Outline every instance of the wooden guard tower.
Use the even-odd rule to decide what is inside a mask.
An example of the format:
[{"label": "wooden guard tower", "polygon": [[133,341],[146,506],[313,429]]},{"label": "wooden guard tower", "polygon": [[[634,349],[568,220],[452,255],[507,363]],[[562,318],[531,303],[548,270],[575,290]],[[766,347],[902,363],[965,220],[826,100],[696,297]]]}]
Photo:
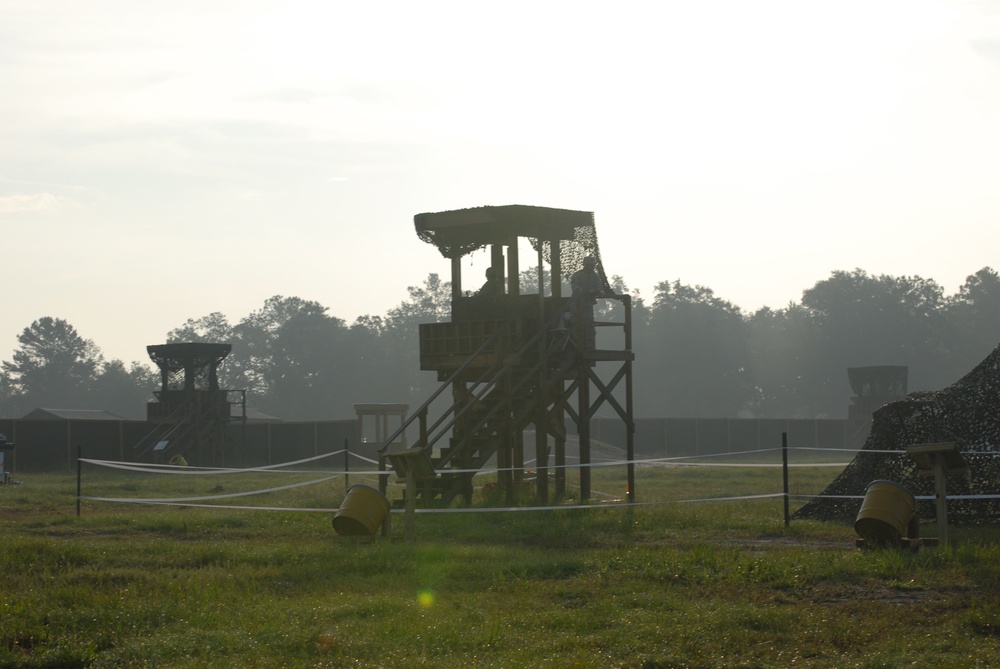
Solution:
[{"label": "wooden guard tower", "polygon": [[156,425],[156,429],[143,442],[157,461],[179,463],[196,461],[200,464],[221,463],[226,424],[230,421],[231,408],[226,390],[219,389],[217,370],[231,350],[231,344],[200,343],[178,343],[147,346],[147,353],[160,370],[161,390],[155,393],[157,401],[147,403],[147,421]]},{"label": "wooden guard tower", "polygon": [[[418,421],[419,438],[407,455],[426,457],[418,493],[425,504],[449,502],[457,496],[471,501],[473,475],[496,455],[499,487],[509,502],[517,497],[526,476],[524,435],[533,425],[537,498],[543,503],[549,499],[549,478],[551,473],[557,498],[566,496],[566,458],[567,422],[574,423],[579,439],[579,485],[581,501],[591,497],[591,419],[607,404],[627,426],[627,495],[634,502],[633,439],[631,321],[631,296],[613,294],[600,264],[592,213],[512,204],[416,215],[417,236],[436,245],[451,262],[452,305],[450,322],[420,324],[420,369],[435,371],[442,386],[409,419]],[[595,322],[601,336],[595,338],[582,331],[592,323],[579,312],[592,307],[564,294],[563,277],[582,267],[585,256],[595,256],[605,290],[599,302],[614,301],[615,322]],[[488,247],[491,273],[501,285],[464,291],[461,261],[466,254]],[[528,294],[520,283],[519,240],[526,237],[537,254],[538,277]],[[431,403],[450,392],[450,407],[437,418],[428,415]],[[482,280],[482,274],[474,279],[476,289]]]}]

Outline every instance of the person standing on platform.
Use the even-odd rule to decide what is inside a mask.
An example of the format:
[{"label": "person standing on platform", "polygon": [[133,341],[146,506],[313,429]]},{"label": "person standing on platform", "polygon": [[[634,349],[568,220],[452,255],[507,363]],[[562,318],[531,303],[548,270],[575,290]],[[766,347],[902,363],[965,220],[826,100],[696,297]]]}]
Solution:
[{"label": "person standing on platform", "polygon": [[594,350],[596,342],[596,331],[594,321],[593,308],[596,303],[596,298],[604,294],[604,286],[596,271],[596,257],[588,256],[583,259],[583,268],[572,274],[570,281],[572,292],[573,309],[582,335],[583,348],[587,350]]},{"label": "person standing on platform", "polygon": [[486,281],[476,294],[478,296],[496,296],[505,294],[502,278],[493,266],[489,266],[485,271]]}]

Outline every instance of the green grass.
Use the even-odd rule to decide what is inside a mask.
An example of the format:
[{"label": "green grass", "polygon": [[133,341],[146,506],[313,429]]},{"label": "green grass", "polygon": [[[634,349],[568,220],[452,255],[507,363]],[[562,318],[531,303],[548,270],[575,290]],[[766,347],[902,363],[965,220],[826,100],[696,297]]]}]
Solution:
[{"label": "green grass", "polygon": [[[417,515],[417,541],[381,540],[367,542],[337,537],[330,527],[331,514],[190,508],[84,502],[81,517],[75,515],[73,476],[20,476],[22,485],[0,487],[0,667],[617,667],[635,669],[734,667],[1000,667],[1000,531],[994,527],[952,527],[952,545],[912,552],[857,550],[850,526],[796,521],[785,528],[780,498],[688,504],[677,500],[780,491],[780,470],[681,468],[639,468],[636,489],[643,506],[493,513]],[[310,475],[214,479],[87,473],[83,494],[117,496],[199,495],[281,485]],[[344,494],[339,480],[231,503],[336,508]],[[794,470],[793,486],[818,492],[839,469]],[[595,469],[594,490],[624,495],[623,473]],[[402,534],[403,518],[393,515],[394,534]]]}]

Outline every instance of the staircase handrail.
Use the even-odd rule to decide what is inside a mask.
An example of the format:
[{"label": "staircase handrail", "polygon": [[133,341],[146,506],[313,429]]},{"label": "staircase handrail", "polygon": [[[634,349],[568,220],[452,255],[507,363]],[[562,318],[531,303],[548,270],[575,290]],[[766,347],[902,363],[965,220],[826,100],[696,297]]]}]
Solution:
[{"label": "staircase handrail", "polygon": [[[548,333],[553,325],[557,323],[561,315],[558,311],[535,332],[514,355],[509,357],[500,369],[489,379],[485,382],[485,386],[474,396],[478,402],[495,387],[501,378],[513,368],[514,364],[524,356],[530,348],[537,344],[540,338]],[[463,409],[455,414],[450,422],[436,435],[428,440],[427,447],[431,447],[453,428],[458,419],[465,414],[471,404],[467,404]],[[469,432],[475,435],[501,409],[498,403],[490,409]],[[512,388],[514,392],[524,385],[537,371],[544,361],[540,360],[530,368]],[[451,459],[468,441],[468,436],[462,439],[451,451],[443,456],[437,463],[438,467],[446,465]]]},{"label": "staircase handrail", "polygon": [[[451,405],[433,424],[422,429],[428,435],[436,430],[452,415],[452,420],[436,436],[426,438],[425,443],[418,442],[418,446],[424,450],[432,448],[454,425],[471,407],[472,403],[467,402],[460,411],[456,411],[456,404]],[[504,363],[504,359],[498,359],[472,383],[473,388],[486,384],[485,388],[477,395],[473,395],[473,401],[481,401],[493,386],[488,383],[490,379],[499,376],[502,370],[497,369]],[[442,392],[454,379],[450,379],[442,385]],[[491,412],[488,416],[493,417]]]},{"label": "staircase handrail", "polygon": [[[171,423],[172,427],[165,432],[160,433],[162,427],[165,423],[157,423],[156,426],[147,433],[133,446],[133,450],[140,448],[145,442],[158,433],[160,432],[158,441],[162,441],[166,437],[172,437],[174,432],[182,426],[180,422]],[[167,416],[167,419],[174,419],[179,417],[186,405],[179,405],[172,413]],[[156,444],[151,442],[137,457],[141,458]]]},{"label": "staircase handrail", "polygon": [[[402,435],[414,420],[427,413],[430,405],[472,364],[472,360],[493,344],[500,334],[500,329],[488,338],[439,386],[437,390],[390,435],[382,446],[378,449],[378,453],[384,455],[389,445]],[[515,319],[510,319],[504,325],[508,325]]]},{"label": "staircase handrail", "polygon": [[[199,426],[205,417],[212,413],[215,409],[214,405],[209,404],[204,407],[200,414],[196,415],[192,421],[178,421],[172,424],[172,427],[161,435],[159,441],[168,438],[173,438],[182,439]],[[188,401],[179,405],[176,410],[167,417],[173,418],[188,411],[193,402]],[[147,438],[156,432],[156,428],[148,434],[133,448],[138,448]],[[140,453],[138,457],[145,455],[154,444],[150,444],[145,450]]]},{"label": "staircase handrail", "polygon": [[[486,387],[475,396],[476,400],[480,400],[495,387],[500,378],[513,367],[514,363],[527,353],[529,348],[538,342],[539,338],[549,332],[557,324],[562,316],[562,309],[557,309],[543,327],[539,329],[489,382]],[[622,302],[625,307],[626,314],[624,322],[614,322],[600,323],[604,326],[616,326],[625,328],[627,340],[629,339],[631,297],[627,294],[611,294],[602,297]],[[428,441],[428,445],[432,445],[442,438],[468,409],[468,405],[458,412],[443,430]],[[516,391],[532,378],[544,361],[540,360],[525,372],[511,390]],[[469,432],[475,435],[501,408],[497,404],[487,412]],[[438,467],[445,465],[452,459],[453,455],[459,452],[468,441],[468,435],[436,463]],[[520,425],[531,412],[523,411],[514,416],[514,425]],[[631,340],[626,342],[626,348],[631,347]],[[554,384],[557,379],[552,379],[547,383]],[[576,348],[575,342],[570,339],[570,343]],[[441,424],[443,418],[435,424]],[[562,367],[572,366],[571,363]]]}]

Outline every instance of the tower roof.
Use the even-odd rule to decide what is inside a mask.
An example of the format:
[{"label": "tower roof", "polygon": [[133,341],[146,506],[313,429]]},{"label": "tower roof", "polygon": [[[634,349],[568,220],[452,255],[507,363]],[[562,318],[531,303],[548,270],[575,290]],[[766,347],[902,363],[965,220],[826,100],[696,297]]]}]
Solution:
[{"label": "tower roof", "polygon": [[196,369],[217,365],[231,352],[231,345],[222,343],[197,342],[173,343],[157,345],[150,345],[146,347],[151,360],[162,370],[171,372],[189,368]]},{"label": "tower roof", "polygon": [[429,243],[435,244],[445,257],[451,258],[461,256],[491,244],[509,244],[516,236],[547,241],[578,239],[578,228],[594,228],[594,216],[592,212],[523,205],[506,205],[502,206],[488,206],[431,213],[417,214],[414,218],[416,231],[419,237]]}]

